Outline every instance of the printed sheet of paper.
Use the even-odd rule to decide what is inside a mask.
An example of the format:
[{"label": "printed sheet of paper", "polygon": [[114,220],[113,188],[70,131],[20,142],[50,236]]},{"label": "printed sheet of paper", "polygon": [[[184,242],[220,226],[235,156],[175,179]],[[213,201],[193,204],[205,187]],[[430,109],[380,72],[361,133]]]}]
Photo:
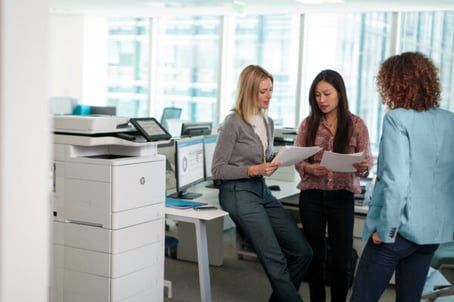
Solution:
[{"label": "printed sheet of paper", "polygon": [[310,147],[288,146],[284,146],[277,154],[273,161],[273,162],[277,161],[281,161],[283,166],[290,166],[295,164],[313,155],[322,149],[317,146]]},{"label": "printed sheet of paper", "polygon": [[356,153],[350,154],[342,154],[329,151],[325,151],[321,160],[320,165],[325,167],[335,172],[356,172],[356,169],[352,165],[352,164],[361,162],[363,158],[363,152]]}]

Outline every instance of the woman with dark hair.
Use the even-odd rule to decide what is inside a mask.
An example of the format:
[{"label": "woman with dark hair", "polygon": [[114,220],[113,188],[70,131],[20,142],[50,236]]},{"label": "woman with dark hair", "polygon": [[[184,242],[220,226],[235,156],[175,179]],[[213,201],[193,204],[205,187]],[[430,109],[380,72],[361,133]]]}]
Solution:
[{"label": "woman with dark hair", "polygon": [[270,175],[279,167],[280,163],[271,161],[273,157],[274,123],[267,115],[273,91],[273,76],[260,66],[250,64],[241,72],[238,82],[236,102],[233,110],[225,119],[219,129],[219,134],[212,162],[212,173],[215,179],[220,180],[219,197],[220,205],[227,212],[246,238],[251,244],[270,282],[273,292],[269,301],[292,302],[302,302],[299,288],[312,256],[312,251],[304,236],[289,213],[270,191],[266,183],[265,177]]},{"label": "woman with dark hair", "polygon": [[454,113],[439,108],[440,96],[440,83],[438,75],[438,69],[430,59],[418,52],[407,52],[389,58],[382,64],[377,77],[377,87],[383,103],[390,109],[384,116],[382,136],[380,143],[376,181],[365,224],[363,238],[367,243],[360,259],[351,301],[357,302],[378,302],[394,271],[396,286],[396,301],[403,302],[420,301],[432,257],[439,244],[452,241],[454,237],[454,159],[453,155],[454,145]]},{"label": "woman with dark hair", "polygon": [[[314,253],[307,277],[309,283],[311,302],[325,302],[325,275],[327,246],[329,242],[332,257],[331,301],[345,302],[348,290],[351,268],[351,261],[353,245],[354,203],[354,193],[360,193],[359,177],[367,177],[372,161],[370,153],[368,129],[362,119],[352,114],[349,110],[345,85],[342,76],[334,70],[323,70],[313,80],[309,93],[310,115],[303,120],[299,128],[295,144],[299,146],[320,146],[322,150],[308,159],[295,165],[300,175],[301,180],[297,187],[301,190],[299,201],[300,215],[304,233]],[[343,172],[333,172],[320,164],[324,150],[347,154],[361,152],[365,153],[362,162],[354,165],[356,172],[347,173]]]}]

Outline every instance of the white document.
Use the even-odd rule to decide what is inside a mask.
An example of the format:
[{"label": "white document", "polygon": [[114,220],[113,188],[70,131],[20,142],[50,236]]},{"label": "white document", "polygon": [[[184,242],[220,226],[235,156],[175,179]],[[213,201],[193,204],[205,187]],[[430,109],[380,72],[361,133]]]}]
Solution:
[{"label": "white document", "polygon": [[356,169],[352,166],[354,163],[358,163],[362,161],[363,157],[363,152],[356,153],[350,154],[342,154],[329,151],[325,151],[321,160],[320,165],[325,167],[335,172],[356,172]]},{"label": "white document", "polygon": [[282,166],[288,166],[293,165],[313,155],[321,150],[321,147],[317,146],[310,147],[288,146],[284,146],[277,154],[273,161],[274,162],[278,161],[282,162]]}]

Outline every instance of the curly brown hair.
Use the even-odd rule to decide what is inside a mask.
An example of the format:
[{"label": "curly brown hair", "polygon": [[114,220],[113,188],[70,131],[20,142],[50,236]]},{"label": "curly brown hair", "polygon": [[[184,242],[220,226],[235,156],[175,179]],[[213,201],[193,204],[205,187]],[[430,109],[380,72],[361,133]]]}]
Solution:
[{"label": "curly brown hair", "polygon": [[390,57],[383,62],[378,73],[376,81],[378,92],[382,98],[382,103],[386,105],[391,109],[400,108],[411,109],[418,111],[425,111],[434,107],[439,107],[440,103],[440,95],[441,91],[440,82],[438,74],[439,69],[429,58],[422,54],[417,52],[405,52],[399,55],[395,55]]}]

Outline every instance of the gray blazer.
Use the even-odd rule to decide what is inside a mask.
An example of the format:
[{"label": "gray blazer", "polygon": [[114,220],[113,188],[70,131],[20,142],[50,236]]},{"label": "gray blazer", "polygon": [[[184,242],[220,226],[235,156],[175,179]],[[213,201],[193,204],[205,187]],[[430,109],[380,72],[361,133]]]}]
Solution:
[{"label": "gray blazer", "polygon": [[363,238],[368,239],[374,231],[378,232],[379,238],[385,242],[394,242],[398,233],[407,240],[420,244],[431,244],[453,241],[454,235],[454,113],[436,108],[421,112],[399,108],[389,111],[384,118],[382,138],[380,143],[376,181],[364,229]]},{"label": "gray blazer", "polygon": [[268,117],[265,124],[267,128],[268,142],[267,150],[263,150],[263,146],[259,137],[255,132],[254,128],[250,124],[245,122],[235,111],[226,116],[223,122],[219,128],[218,138],[213,157],[212,164],[212,174],[215,179],[239,179],[248,178],[247,171],[247,166],[260,164],[266,161],[270,161],[273,157],[274,123],[272,119]]}]

